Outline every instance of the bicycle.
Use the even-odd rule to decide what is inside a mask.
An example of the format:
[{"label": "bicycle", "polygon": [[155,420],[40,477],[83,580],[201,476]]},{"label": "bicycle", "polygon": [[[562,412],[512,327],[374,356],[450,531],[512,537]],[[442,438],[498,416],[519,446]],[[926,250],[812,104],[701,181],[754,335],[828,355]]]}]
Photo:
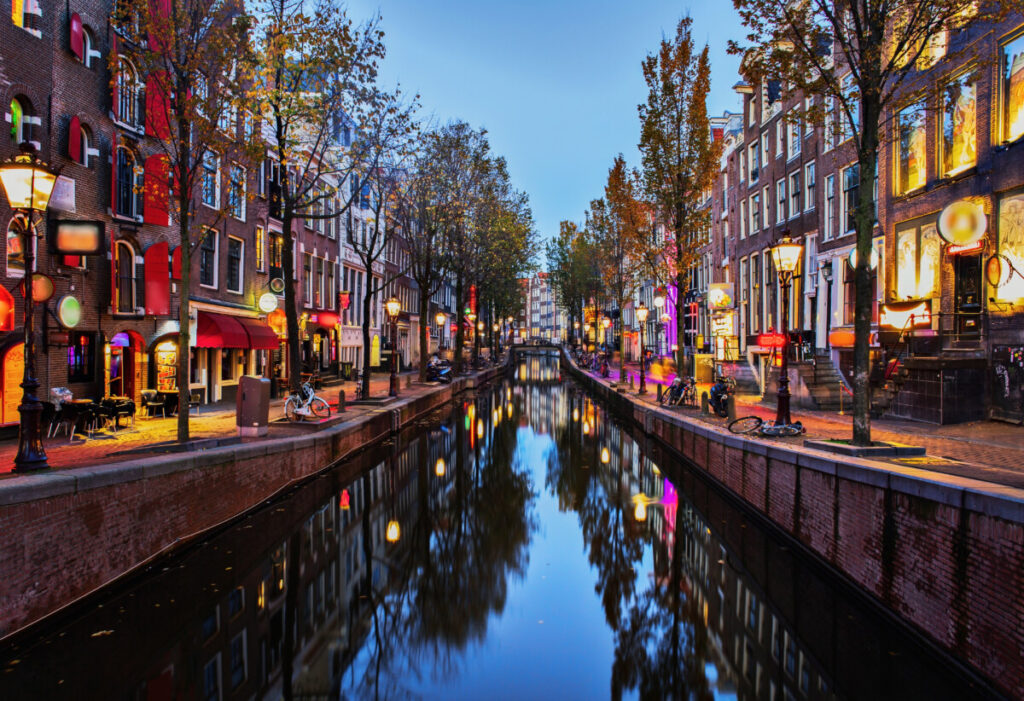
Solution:
[{"label": "bicycle", "polygon": [[806,432],[805,427],[798,421],[792,424],[785,424],[777,425],[773,423],[765,423],[761,417],[753,415],[737,418],[728,424],[729,431],[733,433],[751,435],[756,434],[768,437],[786,437],[802,435]]},{"label": "bicycle", "polygon": [[319,419],[329,418],[331,412],[330,405],[321,397],[316,394],[309,382],[303,382],[299,393],[292,392],[285,401],[284,410],[286,419],[292,422],[304,420],[308,415]]}]

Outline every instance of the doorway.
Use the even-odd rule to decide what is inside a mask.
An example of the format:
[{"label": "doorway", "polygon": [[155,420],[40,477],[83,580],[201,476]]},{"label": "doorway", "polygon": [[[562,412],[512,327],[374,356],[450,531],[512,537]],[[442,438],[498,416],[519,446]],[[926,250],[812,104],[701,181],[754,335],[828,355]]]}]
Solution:
[{"label": "doorway", "polygon": [[956,331],[958,338],[975,338],[981,336],[981,315],[983,306],[982,287],[982,264],[980,255],[961,255],[954,258]]}]

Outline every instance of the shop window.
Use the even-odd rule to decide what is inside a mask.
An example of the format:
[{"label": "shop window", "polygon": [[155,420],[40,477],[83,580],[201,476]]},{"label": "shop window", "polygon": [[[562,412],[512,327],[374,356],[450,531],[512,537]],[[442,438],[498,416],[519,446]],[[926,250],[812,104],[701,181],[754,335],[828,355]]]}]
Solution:
[{"label": "shop window", "polygon": [[[1001,198],[999,208],[998,253],[1005,257],[1018,271],[1024,272],[1024,192],[1018,192]],[[999,301],[1021,304],[1024,299],[1024,279],[1020,275],[999,271],[1000,275],[994,275],[991,269],[987,273],[990,283],[994,286],[993,295]]]},{"label": "shop window", "polygon": [[228,237],[227,264],[227,290],[236,293],[241,293],[243,286],[243,269],[242,265],[244,246],[244,242],[240,239]]},{"label": "shop window", "polygon": [[137,218],[141,216],[144,208],[144,173],[133,151],[125,146],[119,146],[117,150],[117,165],[115,175],[115,206],[117,215],[132,218]]},{"label": "shop window", "polygon": [[[7,277],[24,277],[25,271],[25,260],[22,239],[20,234],[21,228],[27,225],[27,221],[23,215],[17,215],[8,222],[6,242],[6,267]],[[32,225],[34,235],[29,237],[35,253],[38,248],[38,238],[34,225]],[[34,264],[34,270],[38,270],[38,266]]]},{"label": "shop window", "polygon": [[913,226],[897,229],[895,258],[896,272],[896,296],[897,300],[933,298],[939,296],[939,277],[941,253],[942,247],[936,224],[932,222],[919,226]]},{"label": "shop window", "polygon": [[922,101],[903,108],[898,114],[898,153],[896,182],[898,194],[908,193],[924,186],[926,181],[927,153],[925,106]]},{"label": "shop window", "polygon": [[119,57],[116,82],[117,97],[116,106],[117,111],[115,115],[120,122],[132,128],[141,130],[143,126],[143,115],[142,106],[144,95],[143,87],[137,71],[133,64],[124,57]]},{"label": "shop window", "polygon": [[95,335],[90,333],[72,333],[67,351],[68,369],[68,381],[72,383],[79,382],[92,382],[95,378]]},{"label": "shop window", "polygon": [[206,356],[205,349],[191,348],[189,355],[189,382],[193,385],[203,383],[203,360]]},{"label": "shop window", "polygon": [[172,391],[176,389],[177,385],[177,346],[175,342],[170,340],[164,340],[154,348],[154,358],[156,366],[156,377],[157,389],[161,391]]},{"label": "shop window", "polygon": [[973,74],[965,74],[944,85],[940,93],[941,105],[940,117],[942,122],[941,155],[942,172],[944,176],[949,177],[975,165],[977,156],[977,83]]},{"label": "shop window", "polygon": [[1024,35],[1019,35],[1001,46],[1001,84],[1000,89],[1001,111],[1001,132],[1004,143],[1014,141],[1024,135]]},{"label": "shop window", "polygon": [[115,291],[115,308],[118,313],[125,314],[135,314],[138,309],[142,307],[139,297],[140,283],[137,275],[135,250],[129,242],[122,240],[115,243],[115,261],[114,259],[116,284]]},{"label": "shop window", "polygon": [[217,262],[218,234],[216,230],[211,229],[207,229],[204,234],[202,243],[200,247],[200,285],[213,288],[217,288]]},{"label": "shop window", "polygon": [[238,353],[238,350],[226,349],[221,349],[221,381],[231,381],[235,379],[235,369],[236,371],[235,357]]}]

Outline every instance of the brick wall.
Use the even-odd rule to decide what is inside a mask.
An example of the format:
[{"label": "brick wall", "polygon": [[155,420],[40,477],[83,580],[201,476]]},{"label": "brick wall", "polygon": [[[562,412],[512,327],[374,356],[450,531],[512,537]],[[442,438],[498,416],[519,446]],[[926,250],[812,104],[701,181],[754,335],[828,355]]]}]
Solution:
[{"label": "brick wall", "polygon": [[965,661],[1012,697],[1024,696],[1024,625],[1024,601],[1018,594],[1024,590],[1024,492],[1002,489],[984,483],[862,460],[801,451],[740,438],[718,427],[688,419],[678,414],[637,405],[570,365],[570,371],[598,396],[634,417],[649,433],[662,439],[673,452],[690,460],[693,466],[762,514],[819,558],[948,652]]}]

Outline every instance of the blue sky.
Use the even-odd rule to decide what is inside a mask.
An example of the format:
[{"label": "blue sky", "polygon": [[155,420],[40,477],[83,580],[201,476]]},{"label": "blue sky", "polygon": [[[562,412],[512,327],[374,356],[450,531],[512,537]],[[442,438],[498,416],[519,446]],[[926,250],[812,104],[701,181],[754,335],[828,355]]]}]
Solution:
[{"label": "blue sky", "polygon": [[581,220],[589,200],[600,195],[613,157],[622,151],[631,165],[639,165],[637,105],[647,96],[639,64],[685,13],[693,16],[695,38],[711,47],[712,87],[709,110],[713,115],[739,106],[731,87],[737,80],[738,59],[726,54],[727,39],[741,36],[742,29],[729,0],[708,0],[690,5],[662,0],[636,0],[613,2],[602,0],[348,0],[351,16],[363,19],[379,9],[382,14],[388,49],[381,80],[420,93],[424,112],[443,122],[457,118],[488,129],[494,151],[507,157],[516,186],[528,192],[538,229],[543,238],[555,234],[561,219]]}]

